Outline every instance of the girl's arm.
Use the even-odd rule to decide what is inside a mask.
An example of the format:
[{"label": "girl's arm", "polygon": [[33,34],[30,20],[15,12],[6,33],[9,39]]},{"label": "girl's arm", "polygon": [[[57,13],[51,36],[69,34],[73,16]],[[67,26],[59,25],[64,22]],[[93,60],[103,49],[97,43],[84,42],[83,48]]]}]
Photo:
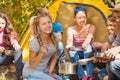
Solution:
[{"label": "girl's arm", "polygon": [[58,57],[58,48],[57,51],[53,56],[52,59],[49,70],[49,75],[51,75],[53,71],[57,61]]},{"label": "girl's arm", "polygon": [[21,48],[20,45],[19,45],[17,40],[13,40],[15,41],[12,41],[12,45],[15,50],[19,50]]},{"label": "girl's arm", "polygon": [[94,37],[95,29],[96,29],[94,25],[91,25],[89,32],[89,33],[86,39],[82,45],[82,47],[85,51],[87,48],[87,46],[91,41]]},{"label": "girl's arm", "polygon": [[29,59],[30,66],[31,68],[35,68],[41,61],[47,51],[47,49],[46,45],[42,45],[41,48],[41,52],[40,50],[39,54],[36,54],[38,53],[30,50],[30,54]]},{"label": "girl's arm", "polygon": [[68,50],[73,44],[73,35],[71,27],[67,29],[67,38],[66,49]]},{"label": "girl's arm", "polygon": [[58,32],[58,35],[61,42],[62,40],[62,32]]},{"label": "girl's arm", "polygon": [[12,32],[10,34],[10,40],[11,44],[15,50],[17,50],[21,48],[15,36],[15,34],[16,33]]}]

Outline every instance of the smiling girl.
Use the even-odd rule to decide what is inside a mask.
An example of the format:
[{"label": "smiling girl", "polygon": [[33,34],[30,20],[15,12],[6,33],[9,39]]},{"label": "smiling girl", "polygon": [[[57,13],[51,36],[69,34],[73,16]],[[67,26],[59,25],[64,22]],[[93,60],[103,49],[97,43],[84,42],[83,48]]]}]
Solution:
[{"label": "smiling girl", "polygon": [[[76,64],[77,60],[81,59],[85,58],[84,59],[88,58],[90,52],[91,53],[93,51],[92,46],[93,41],[94,37],[95,30],[95,26],[91,24],[87,24],[87,17],[86,8],[84,7],[76,7],[74,10],[74,20],[76,24],[72,26],[70,26],[67,30],[67,43],[66,47],[68,51],[72,46],[84,49],[81,51],[69,51],[70,59],[74,64],[75,62]],[[88,77],[88,80],[94,80],[93,75],[93,65],[90,61],[87,65],[86,63],[87,77],[86,76],[82,67],[83,66],[79,64],[78,67],[77,71],[78,70],[77,74],[78,72],[78,77],[83,80],[87,80]]]},{"label": "smiling girl", "polygon": [[[15,62],[16,69],[18,80],[22,80],[22,70],[23,66],[22,59],[22,51],[20,45],[18,44],[17,37],[16,33],[8,17],[4,13],[0,13],[0,65],[7,65],[13,62],[13,58]],[[11,56],[7,55],[5,51],[7,50],[13,50],[14,54]]]},{"label": "smiling girl", "polygon": [[[55,79],[59,80],[61,80],[63,79],[53,73],[53,70],[56,64],[56,63],[58,56],[58,46],[57,42],[59,42],[59,38],[54,34],[53,35],[52,28],[52,23],[51,16],[47,13],[42,13],[37,16],[32,17],[30,21],[31,32],[32,34],[32,38],[29,43],[29,48],[30,54],[29,59],[25,64],[23,71],[23,76],[27,78],[27,80],[57,80]],[[49,69],[50,70],[45,70],[47,69],[47,65],[50,59],[51,58],[52,58],[51,63]]]}]

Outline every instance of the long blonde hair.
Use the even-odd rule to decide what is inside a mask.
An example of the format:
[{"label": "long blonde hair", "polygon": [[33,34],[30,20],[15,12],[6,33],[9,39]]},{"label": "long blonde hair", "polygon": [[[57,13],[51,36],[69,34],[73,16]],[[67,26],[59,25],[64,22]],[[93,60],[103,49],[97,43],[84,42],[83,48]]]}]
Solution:
[{"label": "long blonde hair", "polygon": [[[42,13],[37,16],[35,16],[31,17],[30,21],[31,35],[32,37],[36,37],[38,40],[40,45],[44,44],[43,43],[41,39],[39,29],[38,28],[40,20],[39,21],[40,18],[48,16],[51,20],[52,22],[51,16],[47,13]],[[58,47],[56,39],[53,33],[53,32],[50,33],[50,37],[52,41],[52,42],[56,47],[57,50],[58,48]]]}]

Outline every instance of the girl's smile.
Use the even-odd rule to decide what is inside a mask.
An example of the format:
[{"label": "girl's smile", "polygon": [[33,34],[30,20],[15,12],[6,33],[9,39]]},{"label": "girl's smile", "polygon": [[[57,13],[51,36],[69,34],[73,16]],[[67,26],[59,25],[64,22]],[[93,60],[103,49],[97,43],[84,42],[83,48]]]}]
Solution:
[{"label": "girl's smile", "polygon": [[40,18],[39,22],[40,21],[39,25],[40,27],[39,26],[40,30],[41,30],[45,33],[51,33],[52,31],[52,24],[51,19],[47,16],[45,17]]}]

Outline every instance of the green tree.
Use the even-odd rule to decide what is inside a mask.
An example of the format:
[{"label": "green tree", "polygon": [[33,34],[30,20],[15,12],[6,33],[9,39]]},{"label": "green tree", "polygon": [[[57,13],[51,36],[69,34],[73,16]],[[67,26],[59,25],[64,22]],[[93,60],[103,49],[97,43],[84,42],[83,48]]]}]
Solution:
[{"label": "green tree", "polygon": [[37,9],[41,7],[46,6],[51,2],[53,1],[51,0],[0,0],[0,12],[2,12],[8,15],[14,27],[18,34],[19,38],[22,37],[22,33],[23,35],[26,29],[27,29],[28,23],[29,20],[31,16],[35,13]]}]

